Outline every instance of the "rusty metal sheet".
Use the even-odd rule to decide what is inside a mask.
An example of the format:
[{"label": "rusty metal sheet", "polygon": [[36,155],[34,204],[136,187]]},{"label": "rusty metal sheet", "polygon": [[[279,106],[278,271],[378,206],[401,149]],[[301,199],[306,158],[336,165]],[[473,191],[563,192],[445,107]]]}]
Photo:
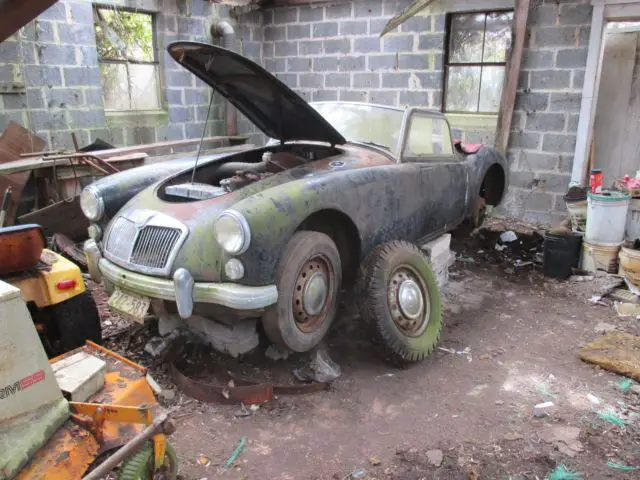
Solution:
[{"label": "rusty metal sheet", "polygon": [[[10,122],[5,130],[0,137],[0,164],[4,164],[19,160],[21,154],[40,150],[45,147],[45,141],[15,122]],[[12,192],[10,204],[5,222],[5,226],[13,224],[14,218],[23,189],[29,178],[31,172],[23,172],[7,175],[0,175],[0,197],[8,187],[12,187]]]},{"label": "rusty metal sheet", "polygon": [[53,237],[53,241],[56,246],[58,250],[68,257],[74,262],[86,270],[87,266],[86,258],[84,254],[69,237],[61,233],[56,233]]},{"label": "rusty metal sheet", "polygon": [[211,376],[219,383],[211,383],[191,378],[182,372],[175,361],[175,353],[180,349],[175,349],[170,358],[169,366],[170,374],[174,382],[182,392],[191,397],[204,402],[213,402],[231,404],[242,403],[246,405],[261,404],[273,399],[275,395],[300,395],[313,393],[329,389],[329,383],[316,382],[307,384],[291,385],[275,385],[270,382],[259,383],[239,378],[218,365],[214,365],[211,370]]}]

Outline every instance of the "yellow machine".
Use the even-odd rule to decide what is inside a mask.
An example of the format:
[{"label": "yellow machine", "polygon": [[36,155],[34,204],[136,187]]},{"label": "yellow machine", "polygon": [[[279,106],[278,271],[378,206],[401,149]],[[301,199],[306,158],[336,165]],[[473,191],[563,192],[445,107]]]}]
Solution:
[{"label": "yellow machine", "polygon": [[18,288],[27,304],[47,353],[52,356],[83,345],[87,339],[98,343],[102,340],[99,314],[92,296],[86,289],[81,271],[77,265],[58,254],[45,248],[45,240],[40,227],[36,225],[24,225],[14,227],[0,228],[0,279]]},{"label": "yellow machine", "polygon": [[32,479],[89,480],[102,478],[119,465],[118,478],[122,480],[150,479],[161,473],[164,478],[176,479],[177,475],[177,457],[165,437],[174,431],[173,425],[156,400],[154,389],[159,389],[148,375],[145,368],[92,342],[48,360],[19,289],[0,280],[0,363],[3,367],[0,371],[0,479]]}]

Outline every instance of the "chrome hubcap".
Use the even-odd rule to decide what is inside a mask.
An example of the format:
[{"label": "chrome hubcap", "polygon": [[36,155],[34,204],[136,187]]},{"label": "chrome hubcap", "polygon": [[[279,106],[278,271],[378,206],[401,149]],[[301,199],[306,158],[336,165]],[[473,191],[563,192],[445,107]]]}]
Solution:
[{"label": "chrome hubcap", "polygon": [[423,309],[424,303],[422,292],[416,282],[410,279],[403,281],[398,289],[398,302],[402,313],[411,320],[418,318]]},{"label": "chrome hubcap", "polygon": [[306,283],[303,293],[303,307],[306,313],[310,316],[314,316],[321,312],[327,297],[327,283],[326,279],[321,271],[316,271],[311,276]]},{"label": "chrome hubcap", "polygon": [[292,301],[293,316],[298,328],[305,333],[310,333],[320,328],[325,319],[328,308],[331,302],[334,274],[332,265],[324,256],[319,255],[308,260],[300,269],[293,294]]},{"label": "chrome hubcap", "polygon": [[390,279],[387,290],[387,300],[392,318],[397,327],[407,336],[420,336],[427,327],[430,315],[430,302],[427,289],[419,274],[412,267],[404,266],[396,269]]}]

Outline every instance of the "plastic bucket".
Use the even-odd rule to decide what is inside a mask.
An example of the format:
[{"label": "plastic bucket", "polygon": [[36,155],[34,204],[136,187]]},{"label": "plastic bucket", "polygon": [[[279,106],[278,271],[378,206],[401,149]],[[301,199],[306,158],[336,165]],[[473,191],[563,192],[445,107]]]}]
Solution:
[{"label": "plastic bucket", "polygon": [[570,200],[565,197],[565,202],[570,218],[573,230],[578,231],[584,232],[586,228],[588,208],[588,204],[587,199],[575,200]]},{"label": "plastic bucket", "polygon": [[594,194],[589,191],[588,198],[588,206],[585,239],[586,242],[602,244],[603,243],[621,243],[624,239],[628,208],[630,203],[630,196],[624,193],[612,191],[605,194]]},{"label": "plastic bucket", "polygon": [[598,270],[603,270],[609,273],[616,273],[618,265],[618,253],[621,248],[622,242],[616,243],[604,243],[590,242],[585,240],[582,245],[582,261],[581,268],[586,271],[591,272],[595,272]]},{"label": "plastic bucket", "polygon": [[622,247],[619,253],[620,273],[634,285],[639,286],[640,284],[640,251],[625,247]]},{"label": "plastic bucket", "polygon": [[543,262],[543,272],[545,276],[556,278],[568,278],[572,273],[572,268],[577,267],[580,255],[580,249],[582,242],[582,236],[578,234],[572,233],[565,235],[561,235],[546,233],[544,239]]}]

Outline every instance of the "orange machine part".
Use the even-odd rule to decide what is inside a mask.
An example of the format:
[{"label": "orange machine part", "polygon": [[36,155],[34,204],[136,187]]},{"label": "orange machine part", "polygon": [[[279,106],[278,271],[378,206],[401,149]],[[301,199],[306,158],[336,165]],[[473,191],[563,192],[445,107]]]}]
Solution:
[{"label": "orange machine part", "polygon": [[10,273],[19,272],[35,266],[40,259],[43,250],[45,246],[45,240],[40,226],[36,225],[23,225],[25,226],[9,227],[0,229],[0,275],[5,275]]},{"label": "orange machine part", "polygon": [[35,455],[27,466],[23,468],[15,480],[30,480],[37,479],[58,480],[81,479],[87,469],[96,458],[99,448],[98,442],[90,432],[68,420]]},{"label": "orange machine part", "polygon": [[42,479],[63,480],[80,480],[85,474],[87,469],[99,455],[122,446],[147,427],[141,423],[125,423],[128,417],[126,413],[118,410],[118,406],[140,407],[145,406],[152,407],[155,418],[160,409],[152,389],[146,379],[146,369],[104,348],[87,341],[87,345],[71,351],[50,360],[51,364],[82,350],[107,362],[104,387],[89,399],[90,403],[99,404],[110,411],[112,418],[120,418],[120,422],[106,420],[102,425],[101,435],[96,435],[87,427],[68,420],[36,454],[16,478],[20,480]]}]

